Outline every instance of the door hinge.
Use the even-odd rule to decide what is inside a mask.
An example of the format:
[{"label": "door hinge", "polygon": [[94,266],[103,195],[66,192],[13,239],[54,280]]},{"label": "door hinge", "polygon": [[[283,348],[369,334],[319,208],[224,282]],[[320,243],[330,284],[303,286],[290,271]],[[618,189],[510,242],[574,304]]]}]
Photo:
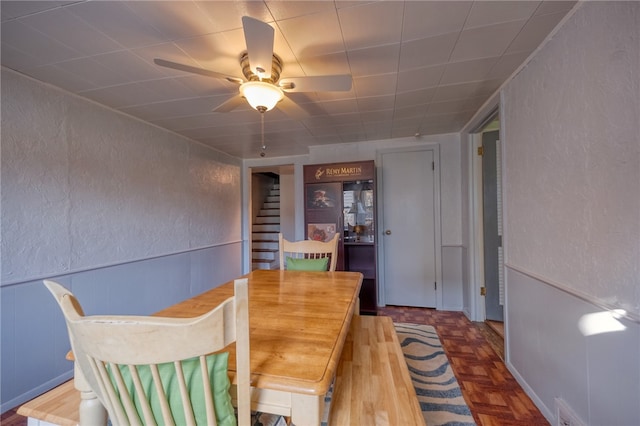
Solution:
[{"label": "door hinge", "polygon": [[483,146],[479,146],[477,149],[477,155],[479,156],[483,156],[484,153]]},{"label": "door hinge", "polygon": [[437,282],[434,282],[434,290],[437,291]]},{"label": "door hinge", "polygon": [[432,162],[432,170],[435,170],[435,162]]},{"label": "door hinge", "polygon": [[482,296],[486,296],[486,286],[485,288],[484,286],[480,288],[480,295]]}]

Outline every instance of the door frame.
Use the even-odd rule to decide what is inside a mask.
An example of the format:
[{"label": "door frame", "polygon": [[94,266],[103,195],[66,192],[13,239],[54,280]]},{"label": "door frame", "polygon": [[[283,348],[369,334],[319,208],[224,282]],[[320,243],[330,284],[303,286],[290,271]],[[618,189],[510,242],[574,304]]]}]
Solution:
[{"label": "door frame", "polygon": [[[482,170],[483,162],[482,158],[478,153],[478,148],[482,146],[482,135],[484,131],[498,130],[502,146],[500,162],[503,172],[501,176],[501,183],[503,203],[501,215],[504,219],[504,199],[505,175],[504,171],[505,153],[503,138],[502,117],[502,109],[498,109],[497,113],[493,112],[488,115],[485,125],[481,126],[469,134],[469,165],[470,171],[469,175],[470,183],[470,234],[471,238],[470,245],[472,251],[470,258],[470,284],[472,311],[468,316],[473,321],[482,322],[486,321],[486,297],[481,295],[481,288],[485,285],[484,278],[484,234],[483,225],[484,221],[483,208],[483,174]],[[498,129],[490,129],[485,126],[493,120],[492,116],[497,117],[500,123]],[[506,290],[507,285],[505,273],[504,282],[505,290],[504,313],[506,326],[507,305]],[[503,254],[505,251],[505,238],[506,230],[503,223]],[[504,271],[504,262],[501,266]]]},{"label": "door frame", "polygon": [[385,149],[376,151],[377,220],[376,233],[378,254],[377,270],[378,280],[378,306],[386,306],[385,296],[384,269],[384,242],[382,225],[384,222],[384,215],[383,208],[384,204],[382,158],[383,154],[399,153],[421,151],[433,151],[434,171],[434,200],[435,252],[436,294],[436,310],[442,310],[442,260],[441,215],[440,159],[440,147],[438,143],[433,143],[410,147]]}]

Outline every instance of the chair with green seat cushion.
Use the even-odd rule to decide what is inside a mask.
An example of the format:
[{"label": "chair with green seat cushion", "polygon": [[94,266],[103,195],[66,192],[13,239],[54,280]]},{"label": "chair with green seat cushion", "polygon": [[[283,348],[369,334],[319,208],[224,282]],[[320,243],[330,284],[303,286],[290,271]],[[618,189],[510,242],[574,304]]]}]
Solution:
[{"label": "chair with green seat cushion", "polygon": [[[279,261],[281,270],[306,270],[317,271],[321,270],[328,271],[336,271],[339,234],[335,234],[332,239],[326,242],[310,240],[290,241],[286,240],[281,233],[279,236]],[[323,262],[326,262],[323,269]]]},{"label": "chair with green seat cushion", "polygon": [[237,423],[241,426],[249,426],[251,417],[249,349],[248,290],[247,279],[235,280],[235,294],[209,312],[194,318],[176,318],[133,316],[85,316],[74,295],[56,282],[44,281],[47,287],[56,299],[65,317],[76,365],[91,389],[106,409],[112,425],[172,424],[185,425],[235,425],[236,421],[230,395],[226,353],[210,356],[235,342],[236,349]]},{"label": "chair with green seat cushion", "polygon": [[[202,371],[198,357],[181,361],[178,365],[171,363],[158,364],[158,371],[166,397],[169,403],[173,419],[176,425],[186,424],[180,391],[180,385],[176,371],[177,366],[181,367],[197,425],[207,425],[204,390],[202,378]],[[233,426],[237,424],[229,392],[230,384],[227,368],[228,364],[228,352],[206,356],[206,370],[213,385],[213,400],[218,426]],[[157,424],[164,424],[160,399],[155,387],[150,365],[135,366],[147,401],[150,405],[154,417]],[[132,398],[140,419],[144,419],[143,404],[139,394],[135,392],[130,366],[119,365],[118,370],[129,394]],[[107,367],[113,385],[117,388],[115,374]]]},{"label": "chair with green seat cushion", "polygon": [[328,271],[329,258],[311,259],[286,257],[286,270],[309,271]]}]

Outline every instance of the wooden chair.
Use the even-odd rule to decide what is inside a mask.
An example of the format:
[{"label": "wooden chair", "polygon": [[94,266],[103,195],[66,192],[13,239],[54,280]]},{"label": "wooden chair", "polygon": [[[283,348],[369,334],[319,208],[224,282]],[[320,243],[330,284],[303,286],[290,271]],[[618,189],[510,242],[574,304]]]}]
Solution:
[{"label": "wooden chair", "polygon": [[337,262],[338,250],[338,244],[339,234],[335,234],[331,241],[325,242],[310,240],[304,240],[292,242],[285,239],[281,233],[279,235],[279,261],[281,270],[286,270],[286,258],[297,259],[321,259],[328,258],[328,271],[335,271]]},{"label": "wooden chair", "polygon": [[227,353],[209,355],[222,350],[231,343],[236,342],[237,415],[239,426],[249,426],[251,417],[250,392],[248,294],[248,279],[237,279],[235,283],[235,294],[206,314],[193,318],[171,318],[144,316],[85,316],[74,295],[59,284],[51,281],[43,282],[56,299],[64,314],[77,367],[106,409],[113,425],[152,425],[157,423],[194,425],[199,424],[215,425],[222,421],[235,420],[231,400],[226,362]]}]

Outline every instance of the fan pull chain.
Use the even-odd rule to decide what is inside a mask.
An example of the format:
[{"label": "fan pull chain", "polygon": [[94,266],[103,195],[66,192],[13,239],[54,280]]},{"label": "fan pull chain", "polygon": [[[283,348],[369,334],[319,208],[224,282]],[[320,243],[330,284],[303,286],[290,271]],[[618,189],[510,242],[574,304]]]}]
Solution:
[{"label": "fan pull chain", "polygon": [[261,151],[260,155],[261,157],[265,157],[266,153],[266,151],[265,153],[266,148],[264,140],[264,112],[261,112],[260,117],[261,115],[261,143],[262,143],[261,147]]}]

